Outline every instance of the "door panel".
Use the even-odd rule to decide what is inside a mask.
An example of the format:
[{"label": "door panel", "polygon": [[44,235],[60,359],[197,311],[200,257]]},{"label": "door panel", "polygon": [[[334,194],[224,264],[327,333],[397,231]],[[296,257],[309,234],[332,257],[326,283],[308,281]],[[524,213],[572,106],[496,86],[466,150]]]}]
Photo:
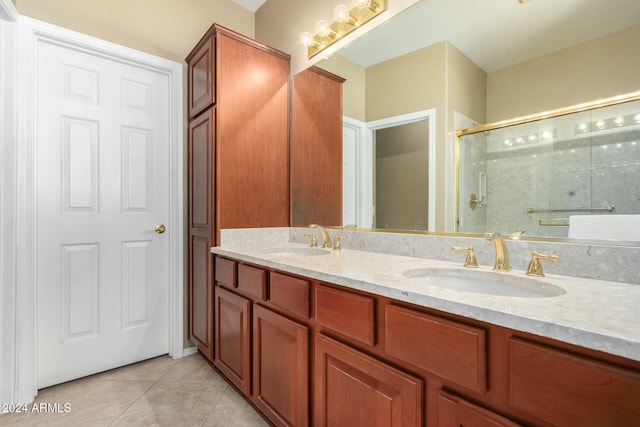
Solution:
[{"label": "door panel", "polygon": [[44,387],[167,353],[169,342],[169,231],[161,234],[155,232],[156,226],[169,220],[169,76],[120,62],[40,41],[38,45],[37,136],[36,145],[37,207],[38,388]]}]

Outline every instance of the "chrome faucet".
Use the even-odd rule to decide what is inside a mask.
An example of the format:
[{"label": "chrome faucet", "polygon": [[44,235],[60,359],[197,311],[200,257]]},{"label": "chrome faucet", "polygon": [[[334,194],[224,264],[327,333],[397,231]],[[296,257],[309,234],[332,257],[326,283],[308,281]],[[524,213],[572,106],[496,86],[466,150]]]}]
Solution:
[{"label": "chrome faucet", "polygon": [[485,233],[485,238],[488,240],[493,241],[495,248],[495,254],[494,271],[511,271],[506,245],[504,239],[498,233],[492,232],[494,233]]},{"label": "chrome faucet", "polygon": [[323,240],[322,244],[322,248],[328,248],[330,249],[332,247],[331,238],[327,230],[323,227],[318,224],[310,224],[310,228],[318,229],[320,232],[322,236]]}]

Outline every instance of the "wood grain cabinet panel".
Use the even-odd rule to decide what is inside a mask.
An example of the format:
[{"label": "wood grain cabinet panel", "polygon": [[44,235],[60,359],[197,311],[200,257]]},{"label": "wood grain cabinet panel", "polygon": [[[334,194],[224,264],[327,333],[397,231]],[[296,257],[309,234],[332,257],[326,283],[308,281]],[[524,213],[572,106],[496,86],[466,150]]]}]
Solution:
[{"label": "wood grain cabinet panel", "polygon": [[336,332],[371,346],[375,345],[375,298],[358,294],[318,284],[315,289],[315,314],[317,323]]},{"label": "wood grain cabinet panel", "polygon": [[193,118],[210,106],[215,102],[215,63],[215,46],[214,39],[212,38],[206,41],[196,52],[192,54],[192,58],[188,62],[188,97],[189,117]]},{"label": "wood grain cabinet panel", "polygon": [[224,286],[228,288],[233,288],[237,287],[237,263],[231,260],[219,257],[215,257],[215,279],[218,284]]},{"label": "wood grain cabinet panel", "polygon": [[310,317],[310,288],[309,281],[275,272],[271,272],[269,279],[269,299],[271,303],[297,316],[307,319]]},{"label": "wood grain cabinet panel", "polygon": [[372,426],[387,427],[422,426],[422,395],[423,385],[422,381],[327,337],[315,335],[314,383],[314,425],[318,427],[328,426],[368,427]]},{"label": "wood grain cabinet panel", "polygon": [[213,333],[213,295],[212,267],[211,255],[209,251],[210,241],[208,236],[191,235],[189,239],[190,264],[188,281],[189,303],[189,338],[209,360],[213,360],[213,350],[214,346]]},{"label": "wood grain cabinet panel", "polygon": [[438,394],[438,427],[520,427],[521,425],[489,410],[473,404],[465,400],[439,389]]},{"label": "wood grain cabinet panel", "polygon": [[237,286],[239,291],[248,296],[257,299],[265,301],[267,298],[267,272],[262,269],[243,264],[239,264],[238,267],[238,273]]},{"label": "wood grain cabinet panel", "polygon": [[213,181],[211,177],[215,153],[211,146],[210,141],[215,130],[215,117],[213,109],[209,109],[189,124],[188,155],[188,227],[189,237],[187,269],[188,273],[189,328],[189,338],[209,360],[213,360],[213,255],[209,252],[212,245],[212,236],[215,230],[214,219],[211,214],[210,203],[214,196]]},{"label": "wood grain cabinet panel", "polygon": [[511,338],[510,343],[510,367],[509,398],[511,406],[524,411],[538,418],[557,426],[614,426],[619,427],[640,425],[640,373],[624,369],[516,338]]},{"label": "wood grain cabinet panel", "polygon": [[251,301],[217,286],[215,292],[215,354],[214,365],[234,384],[248,397],[251,391],[250,375],[251,361],[251,340],[250,311]]},{"label": "wood grain cabinet panel", "polygon": [[485,393],[487,385],[486,332],[482,329],[451,321],[414,310],[388,304],[385,307],[385,352],[400,359],[441,377],[480,393]]},{"label": "wood grain cabinet panel", "polygon": [[[186,58],[188,69],[188,112],[189,118],[188,151],[188,224],[190,241],[187,265],[188,273],[189,307],[197,312],[189,314],[190,337],[201,352],[213,361],[213,342],[206,339],[214,336],[204,329],[213,329],[213,295],[202,296],[211,291],[215,273],[210,248],[220,243],[220,229],[289,226],[289,194],[289,55],[271,48],[214,23],[203,36]],[[237,285],[220,276],[220,284],[231,288]],[[206,249],[208,261],[204,263]],[[211,313],[209,318],[202,313]]]},{"label": "wood grain cabinet panel", "polygon": [[291,225],[306,226],[313,223],[335,226],[342,224],[342,131],[342,85],[344,79],[316,67],[310,67],[294,76],[292,110],[293,117],[291,151]]},{"label": "wood grain cabinet panel", "polygon": [[291,426],[304,427],[309,424],[309,328],[288,319],[259,305],[255,305],[253,311],[253,400],[257,407],[277,426]]}]

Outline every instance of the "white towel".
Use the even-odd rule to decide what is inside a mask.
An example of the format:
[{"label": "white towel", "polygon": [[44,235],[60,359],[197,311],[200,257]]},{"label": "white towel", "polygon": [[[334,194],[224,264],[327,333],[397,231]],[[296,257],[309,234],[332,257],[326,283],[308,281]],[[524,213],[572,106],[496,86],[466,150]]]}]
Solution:
[{"label": "white towel", "polygon": [[632,241],[640,241],[640,214],[630,215],[604,214],[602,215],[571,215],[569,218],[569,226],[568,237],[582,239],[607,240]]}]

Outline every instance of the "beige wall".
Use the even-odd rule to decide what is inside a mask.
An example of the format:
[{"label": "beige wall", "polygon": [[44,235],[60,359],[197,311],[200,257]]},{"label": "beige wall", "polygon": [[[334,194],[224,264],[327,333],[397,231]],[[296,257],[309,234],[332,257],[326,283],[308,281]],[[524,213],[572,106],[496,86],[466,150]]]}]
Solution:
[{"label": "beige wall", "polygon": [[487,122],[493,122],[564,107],[640,90],[640,25],[589,42],[491,73],[488,78]]},{"label": "beige wall", "polygon": [[346,79],[345,83],[343,83],[343,115],[364,122],[366,119],[365,113],[366,93],[366,69],[363,67],[339,55],[334,55],[330,58],[319,62],[317,66]]},{"label": "beige wall", "polygon": [[215,22],[250,37],[255,36],[255,15],[228,0],[185,0],[178,2],[167,0],[96,0],[87,1],[67,0],[44,1],[39,0],[15,0],[17,8],[21,14],[122,45],[176,61],[181,63],[193,47],[210,26]]},{"label": "beige wall", "polygon": [[387,128],[376,131],[375,198],[376,213],[375,226],[388,229],[427,230],[428,222],[428,170],[425,166],[428,162],[428,120],[423,120],[416,122]]}]

